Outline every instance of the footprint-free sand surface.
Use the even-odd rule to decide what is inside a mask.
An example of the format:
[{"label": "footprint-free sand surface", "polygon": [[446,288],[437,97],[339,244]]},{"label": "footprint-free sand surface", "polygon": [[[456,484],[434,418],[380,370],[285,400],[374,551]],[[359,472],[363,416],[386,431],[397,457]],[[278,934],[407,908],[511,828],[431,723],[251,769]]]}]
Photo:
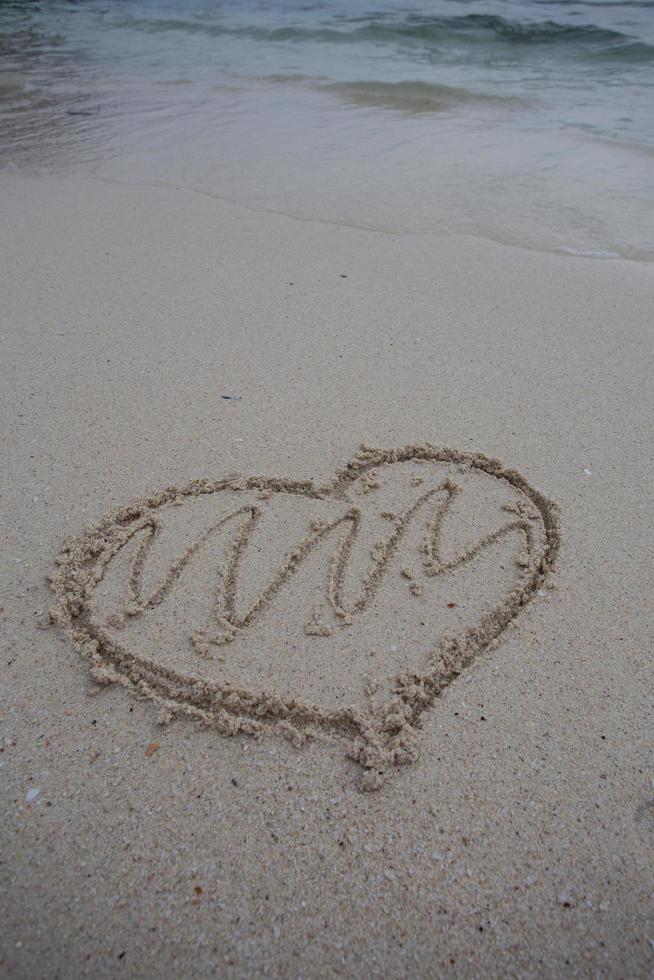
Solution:
[{"label": "footprint-free sand surface", "polygon": [[11,977],[560,977],[647,977],[654,966],[654,802],[652,674],[653,280],[649,264],[539,253],[464,237],[388,234],[264,213],[170,187],[130,186],[79,178],[4,175],[0,178],[2,471],[1,660],[1,969]]}]

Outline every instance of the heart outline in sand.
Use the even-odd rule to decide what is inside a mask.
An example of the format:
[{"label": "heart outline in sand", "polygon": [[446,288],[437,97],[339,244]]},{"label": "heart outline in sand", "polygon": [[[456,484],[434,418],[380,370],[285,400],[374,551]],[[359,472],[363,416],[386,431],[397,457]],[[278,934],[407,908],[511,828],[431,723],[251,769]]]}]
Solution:
[{"label": "heart outline in sand", "polygon": [[[243,732],[259,737],[271,729],[298,743],[323,731],[344,741],[348,755],[364,767],[363,789],[376,789],[392,767],[413,761],[417,755],[417,736],[422,714],[446,687],[483,651],[496,644],[500,636],[533,598],[555,566],[561,540],[558,506],[532,487],[521,474],[482,454],[424,444],[389,450],[362,447],[358,455],[327,485],[276,478],[231,476],[217,481],[197,480],[180,487],[172,487],[109,513],[103,520],[64,544],[50,583],[57,600],[49,615],[90,665],[92,677],[99,683],[119,683],[134,693],[158,703],[162,723],[179,714],[187,714],[227,735]],[[523,530],[526,544],[522,575],[500,603],[460,634],[442,636],[424,669],[398,675],[393,697],[373,715],[346,708],[330,711],[292,699],[248,691],[178,672],[127,649],[93,614],[90,601],[109,563],[138,529],[153,529],[136,554],[130,576],[131,616],[160,600],[156,592],[146,603],[140,596],[140,570],[157,527],[157,511],[167,504],[183,502],[184,498],[227,491],[297,494],[317,499],[341,497],[348,486],[391,464],[408,461],[445,463],[489,474],[516,490],[525,513],[504,528],[488,536],[476,550],[444,563],[435,552],[428,556],[434,574],[467,560],[507,531]],[[334,558],[331,605],[338,615],[347,615],[339,599],[338,578],[343,573],[348,537]],[[318,528],[298,547],[298,562],[325,530]],[[168,577],[172,582],[193,554],[193,545],[172,568]],[[540,548],[530,530],[530,521],[540,521],[543,533]],[[221,624],[229,630],[244,627],[233,615]],[[446,493],[446,502],[458,489],[447,481],[438,488]],[[199,649],[207,638],[197,633],[194,640]],[[436,523],[444,516],[447,503],[437,511]],[[379,557],[379,575],[383,573],[384,554]],[[238,564],[238,542],[235,546],[234,567]],[[370,577],[374,589],[376,572],[374,565]],[[356,516],[350,516],[356,534]]]}]

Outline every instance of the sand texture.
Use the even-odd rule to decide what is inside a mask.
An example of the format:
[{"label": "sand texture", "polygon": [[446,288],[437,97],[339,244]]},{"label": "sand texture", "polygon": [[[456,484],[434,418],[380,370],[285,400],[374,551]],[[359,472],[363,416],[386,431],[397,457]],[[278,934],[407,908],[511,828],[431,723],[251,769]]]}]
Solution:
[{"label": "sand texture", "polygon": [[654,815],[652,637],[653,479],[652,268],[645,264],[548,255],[461,237],[381,233],[267,214],[168,187],[127,186],[94,179],[0,177],[2,480],[1,652],[2,906],[0,969],[12,977],[648,977],[654,966]]}]

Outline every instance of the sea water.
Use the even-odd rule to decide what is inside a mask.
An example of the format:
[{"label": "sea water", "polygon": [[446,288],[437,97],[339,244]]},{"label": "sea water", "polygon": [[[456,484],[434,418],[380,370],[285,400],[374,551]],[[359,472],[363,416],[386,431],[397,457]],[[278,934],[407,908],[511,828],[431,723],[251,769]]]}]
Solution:
[{"label": "sea water", "polygon": [[376,0],[6,0],[0,3],[0,166],[35,173],[79,173],[101,180],[164,184],[299,219],[347,224],[381,233],[480,236],[508,244],[575,255],[654,259],[654,0]]}]

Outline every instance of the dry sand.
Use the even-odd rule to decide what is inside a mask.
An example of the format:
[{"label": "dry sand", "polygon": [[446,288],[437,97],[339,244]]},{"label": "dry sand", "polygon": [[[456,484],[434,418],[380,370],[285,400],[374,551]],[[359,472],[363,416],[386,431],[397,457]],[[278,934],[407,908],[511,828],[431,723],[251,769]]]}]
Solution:
[{"label": "dry sand", "polygon": [[2,970],[13,977],[649,976],[654,962],[652,722],[652,267],[541,254],[467,238],[383,234],[257,212],[181,190],[4,174],[2,178],[2,524]]}]

